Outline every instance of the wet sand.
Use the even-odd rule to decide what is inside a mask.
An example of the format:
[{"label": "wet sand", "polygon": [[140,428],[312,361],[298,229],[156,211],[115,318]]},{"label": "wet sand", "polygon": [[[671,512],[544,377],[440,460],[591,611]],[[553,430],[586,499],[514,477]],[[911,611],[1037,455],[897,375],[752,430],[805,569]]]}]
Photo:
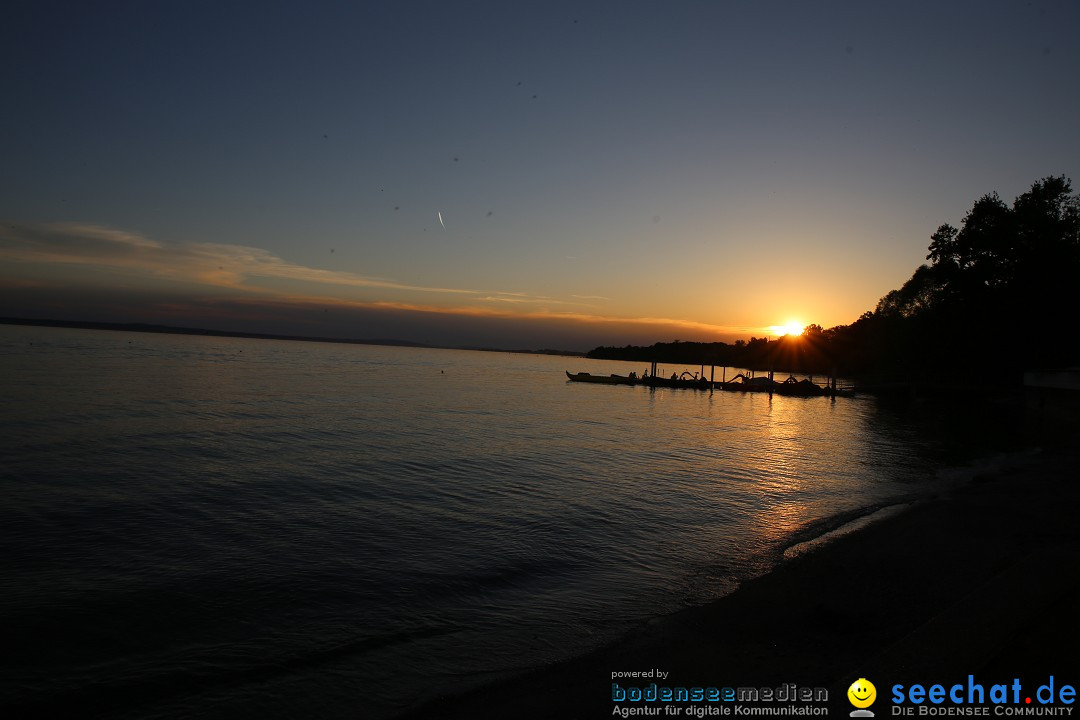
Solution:
[{"label": "wet sand", "polygon": [[[829,689],[829,715],[847,717],[846,688],[858,677],[870,678],[878,687],[877,716],[888,716],[891,685],[965,682],[969,673],[988,686],[1017,678],[1032,691],[1054,674],[1058,683],[1080,684],[1078,615],[1080,611],[1080,450],[1058,450],[1039,453],[1018,467],[985,475],[785,563],[712,604],[657,619],[613,644],[583,656],[458,696],[441,698],[414,711],[408,718],[610,718],[612,672],[663,670],[667,686],[776,687],[784,683]],[[617,680],[640,687],[656,680]]]}]

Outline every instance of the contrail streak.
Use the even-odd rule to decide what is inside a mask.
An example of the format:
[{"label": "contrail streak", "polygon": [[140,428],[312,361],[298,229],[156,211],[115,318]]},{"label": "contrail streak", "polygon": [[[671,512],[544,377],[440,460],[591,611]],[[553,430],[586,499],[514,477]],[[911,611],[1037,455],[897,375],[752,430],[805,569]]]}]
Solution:
[{"label": "contrail streak", "polygon": [[441,211],[440,211],[436,214],[438,214],[438,218],[440,223],[444,230],[446,229],[443,220],[441,213]]}]

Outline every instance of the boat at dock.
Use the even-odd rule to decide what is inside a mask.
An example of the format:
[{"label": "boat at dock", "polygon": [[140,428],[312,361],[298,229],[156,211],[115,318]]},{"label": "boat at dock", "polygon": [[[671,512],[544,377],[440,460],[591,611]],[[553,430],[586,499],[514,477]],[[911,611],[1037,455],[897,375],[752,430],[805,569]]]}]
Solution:
[{"label": "boat at dock", "polygon": [[797,380],[793,375],[780,383],[767,376],[750,377],[741,373],[730,381],[716,384],[721,389],[728,391],[757,392],[764,392],[788,396],[808,397],[819,396],[850,396],[854,394],[854,390],[847,388],[838,388],[831,385],[819,385],[808,379]]},{"label": "boat at dock", "polygon": [[605,384],[614,384],[633,385],[638,382],[637,378],[628,376],[622,376],[613,374],[608,376],[598,375],[592,375],[586,372],[572,374],[568,371],[565,371],[568,379],[575,382],[585,382]]},{"label": "boat at dock", "polygon": [[652,387],[663,387],[705,390],[710,388],[710,382],[704,378],[688,377],[675,378],[677,377],[666,378],[658,376],[646,376],[640,380],[640,384]]},{"label": "boat at dock", "polygon": [[572,382],[585,382],[605,384],[640,385],[651,387],[664,387],[688,389],[710,389],[710,382],[703,378],[687,377],[685,372],[683,377],[675,377],[667,378],[656,376],[649,376],[639,377],[635,374],[624,376],[615,374],[607,375],[595,375],[585,372],[573,374],[565,370],[566,377]]}]

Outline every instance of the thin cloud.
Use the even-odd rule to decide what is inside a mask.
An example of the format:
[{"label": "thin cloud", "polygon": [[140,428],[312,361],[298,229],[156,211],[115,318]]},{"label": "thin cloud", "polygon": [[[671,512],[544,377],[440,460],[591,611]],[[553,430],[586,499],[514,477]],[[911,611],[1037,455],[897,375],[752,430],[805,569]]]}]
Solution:
[{"label": "thin cloud", "polygon": [[341,286],[375,288],[431,293],[478,295],[481,291],[457,288],[419,286],[383,278],[364,276],[353,273],[319,269],[291,263],[264,250],[250,246],[204,243],[169,245],[133,233],[95,225],[72,223],[57,223],[41,226],[9,226],[0,230],[0,258],[16,261],[91,265],[139,270],[164,277],[192,280],[214,286],[257,291],[262,289],[248,284],[249,278],[272,278]]},{"label": "thin cloud", "polygon": [[533,295],[525,293],[499,291],[490,295],[478,298],[478,300],[490,302],[498,302],[520,304],[526,303],[544,305],[583,305],[578,303],[560,300],[546,296]]},{"label": "thin cloud", "polygon": [[[527,311],[511,311],[488,307],[461,306],[449,307],[384,301],[376,302],[361,302],[345,300],[338,300],[334,303],[344,307],[392,309],[419,312],[458,315],[462,316],[565,321],[586,324],[659,326],[715,335],[728,336],[760,331],[761,328],[738,326],[725,326],[661,317],[622,317],[570,312],[561,312],[541,310]],[[294,296],[281,299],[286,302],[297,303],[326,304],[326,299]]]},{"label": "thin cloud", "polygon": [[494,302],[517,303],[527,303],[533,301],[529,298],[523,297],[493,296],[485,296],[485,297],[476,298],[481,301]]}]

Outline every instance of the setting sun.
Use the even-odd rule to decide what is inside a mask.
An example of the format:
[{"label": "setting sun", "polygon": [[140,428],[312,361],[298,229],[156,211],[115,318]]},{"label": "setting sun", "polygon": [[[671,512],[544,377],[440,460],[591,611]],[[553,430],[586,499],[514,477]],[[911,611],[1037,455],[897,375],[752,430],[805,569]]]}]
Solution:
[{"label": "setting sun", "polygon": [[796,336],[801,335],[804,329],[804,325],[795,321],[789,321],[787,324],[781,325],[770,326],[770,333],[778,336],[789,335]]}]

